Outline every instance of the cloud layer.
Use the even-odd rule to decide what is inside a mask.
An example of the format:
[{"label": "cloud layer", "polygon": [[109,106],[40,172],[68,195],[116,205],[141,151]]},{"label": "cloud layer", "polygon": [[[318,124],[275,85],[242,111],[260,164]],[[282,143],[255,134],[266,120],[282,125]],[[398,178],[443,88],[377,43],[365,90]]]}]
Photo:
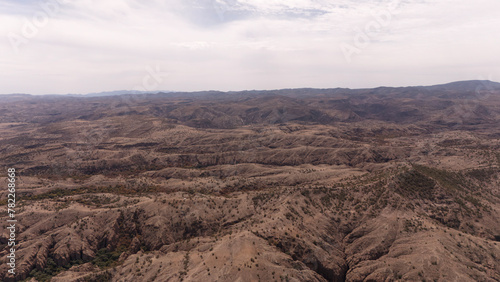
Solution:
[{"label": "cloud layer", "polygon": [[499,34],[500,30],[500,2],[493,0],[464,1],[438,0],[434,1],[416,0],[338,0],[153,0],[149,1],[127,0],[74,0],[12,1],[0,1],[0,32],[4,39],[0,43],[0,93],[82,93],[126,89],[194,91],[211,89],[224,90],[265,89],[307,87],[365,87],[433,84],[465,79],[487,79],[500,80]]}]

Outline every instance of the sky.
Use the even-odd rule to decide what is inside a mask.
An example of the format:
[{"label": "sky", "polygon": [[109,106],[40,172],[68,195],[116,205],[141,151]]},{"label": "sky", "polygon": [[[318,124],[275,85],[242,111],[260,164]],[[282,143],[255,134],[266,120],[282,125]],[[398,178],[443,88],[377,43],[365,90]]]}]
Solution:
[{"label": "sky", "polygon": [[492,0],[225,0],[0,0],[0,94],[17,93],[42,94],[78,94],[126,89],[148,91],[170,90],[175,91],[276,89],[309,87],[318,88],[432,85],[462,80],[485,79],[500,81],[500,1]]}]

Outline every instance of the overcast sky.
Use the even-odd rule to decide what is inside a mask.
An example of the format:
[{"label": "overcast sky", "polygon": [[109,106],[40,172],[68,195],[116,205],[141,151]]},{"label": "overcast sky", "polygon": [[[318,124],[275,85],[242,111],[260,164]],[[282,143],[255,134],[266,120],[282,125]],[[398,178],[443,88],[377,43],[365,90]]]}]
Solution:
[{"label": "overcast sky", "polygon": [[495,0],[286,0],[29,0],[0,0],[0,93],[62,94],[67,93],[85,93],[125,89],[190,91],[199,90],[232,90],[313,87],[317,88],[427,85],[473,79],[488,79],[500,81],[500,1]]}]

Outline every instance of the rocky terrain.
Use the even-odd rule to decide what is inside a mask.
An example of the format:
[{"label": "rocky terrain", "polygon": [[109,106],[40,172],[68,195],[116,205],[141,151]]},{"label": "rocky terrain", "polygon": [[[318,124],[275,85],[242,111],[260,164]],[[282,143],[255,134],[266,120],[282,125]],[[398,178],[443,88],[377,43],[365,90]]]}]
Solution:
[{"label": "rocky terrain", "polygon": [[7,275],[7,181],[3,179],[1,192],[0,281],[500,281],[500,84],[488,81],[468,81],[427,87],[359,89],[290,89],[270,91],[171,93],[93,97],[9,95],[0,98],[0,160],[5,176],[8,168],[15,167],[17,172],[17,198],[18,240],[16,276]]}]

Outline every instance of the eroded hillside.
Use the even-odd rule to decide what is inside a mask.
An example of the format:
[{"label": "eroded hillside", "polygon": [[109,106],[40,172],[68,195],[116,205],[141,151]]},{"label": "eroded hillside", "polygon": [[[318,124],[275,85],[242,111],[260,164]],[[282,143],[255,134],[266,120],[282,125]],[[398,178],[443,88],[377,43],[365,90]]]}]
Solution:
[{"label": "eroded hillside", "polygon": [[[500,281],[500,231],[499,138],[500,90],[483,82],[433,87],[317,90],[311,89],[232,93],[210,92],[88,98],[11,96],[0,105],[0,159],[4,168],[15,167],[18,175],[18,261],[16,278],[6,275],[7,240],[6,217],[2,218],[0,278],[4,281],[235,281]],[[1,193],[2,209],[6,207],[6,190]]]}]

